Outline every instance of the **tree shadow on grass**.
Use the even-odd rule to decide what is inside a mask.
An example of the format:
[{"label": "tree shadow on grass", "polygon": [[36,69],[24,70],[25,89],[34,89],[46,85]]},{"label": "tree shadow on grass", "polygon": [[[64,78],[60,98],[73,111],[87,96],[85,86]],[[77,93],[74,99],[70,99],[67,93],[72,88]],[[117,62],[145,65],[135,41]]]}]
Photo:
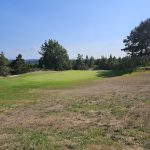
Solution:
[{"label": "tree shadow on grass", "polygon": [[96,75],[97,77],[108,78],[117,76],[121,76],[125,74],[131,73],[133,71],[124,71],[110,70],[100,70],[96,72]]}]

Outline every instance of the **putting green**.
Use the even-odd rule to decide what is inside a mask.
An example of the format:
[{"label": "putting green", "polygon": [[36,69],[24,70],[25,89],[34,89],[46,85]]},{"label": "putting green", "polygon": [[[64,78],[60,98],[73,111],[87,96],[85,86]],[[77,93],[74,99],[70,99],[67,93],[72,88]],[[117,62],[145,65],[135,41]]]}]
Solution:
[{"label": "putting green", "polygon": [[99,78],[98,76],[97,78],[97,71],[91,71],[87,70],[89,71],[57,71],[59,72],[53,71],[40,71],[31,73],[23,74],[18,76],[2,78],[0,80],[0,107],[10,105],[19,101],[20,103],[20,100],[24,101],[36,99],[38,98],[37,95],[32,94],[31,95],[29,91],[30,91],[33,89],[38,89],[36,88],[43,89],[57,89],[70,88],[75,86],[79,86],[79,85],[88,83]]}]

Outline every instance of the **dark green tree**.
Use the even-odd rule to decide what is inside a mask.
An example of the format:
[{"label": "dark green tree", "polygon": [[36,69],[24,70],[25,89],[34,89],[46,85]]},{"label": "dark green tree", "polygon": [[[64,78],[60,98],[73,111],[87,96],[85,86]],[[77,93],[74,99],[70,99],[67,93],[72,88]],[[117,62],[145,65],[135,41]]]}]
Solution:
[{"label": "dark green tree", "polygon": [[94,57],[90,57],[90,62],[89,66],[90,68],[94,68],[95,62],[95,61]]},{"label": "dark green tree", "polygon": [[68,53],[67,55],[67,50],[60,45],[57,41],[53,40],[48,39],[50,40],[44,42],[41,47],[41,51],[39,52],[42,56],[39,61],[39,67],[41,68],[55,70],[66,70],[71,68]]},{"label": "dark green tree", "polygon": [[79,53],[75,62],[74,69],[77,70],[85,70],[86,68],[85,63],[83,57],[84,56],[80,54]]},{"label": "dark green tree", "polygon": [[87,54],[86,56],[84,64],[85,62],[85,68],[88,69],[89,69],[90,65],[90,60]]},{"label": "dark green tree", "polygon": [[108,60],[106,57],[102,56],[101,58],[96,61],[97,69],[108,70],[109,69]]},{"label": "dark green tree", "polygon": [[111,70],[116,69],[116,65],[117,66],[119,62],[119,57],[118,59],[114,56],[112,60],[114,60],[111,62],[113,62]]},{"label": "dark green tree", "polygon": [[110,55],[110,57],[108,59],[108,69],[112,69],[113,68],[113,64],[114,64],[112,55]]},{"label": "dark green tree", "polygon": [[12,74],[19,74],[26,73],[28,71],[27,67],[25,63],[25,60],[23,59],[21,54],[19,54],[16,58],[16,59],[11,62],[10,66],[12,69]]},{"label": "dark green tree", "polygon": [[129,36],[127,36],[127,38],[123,41],[125,45],[125,48],[121,50],[128,52],[126,53],[133,57],[138,56],[150,56],[150,18],[146,20],[140,23],[139,26],[135,27],[131,32]]},{"label": "dark green tree", "polygon": [[5,56],[3,52],[1,52],[0,55],[0,76],[6,76],[10,74],[10,70],[8,66],[9,63],[7,58]]}]

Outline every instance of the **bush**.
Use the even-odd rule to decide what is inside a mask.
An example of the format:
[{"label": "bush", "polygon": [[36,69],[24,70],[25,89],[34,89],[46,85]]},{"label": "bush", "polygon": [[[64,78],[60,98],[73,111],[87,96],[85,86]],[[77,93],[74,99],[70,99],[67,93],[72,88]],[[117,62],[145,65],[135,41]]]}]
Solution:
[{"label": "bush", "polygon": [[5,66],[0,66],[0,76],[6,76],[10,74],[10,70],[9,67]]}]

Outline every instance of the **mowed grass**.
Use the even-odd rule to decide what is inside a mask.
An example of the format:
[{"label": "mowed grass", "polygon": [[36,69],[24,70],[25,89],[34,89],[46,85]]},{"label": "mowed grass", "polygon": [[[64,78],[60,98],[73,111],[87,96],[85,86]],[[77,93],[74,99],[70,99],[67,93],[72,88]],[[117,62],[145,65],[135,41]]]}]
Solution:
[{"label": "mowed grass", "polygon": [[2,78],[0,80],[0,108],[5,107],[12,106],[13,103],[13,106],[18,103],[30,102],[38,99],[38,95],[29,92],[32,91],[34,89],[40,88],[41,89],[59,89],[70,88],[75,86],[79,86],[82,84],[86,84],[94,80],[98,79],[96,71],[64,71],[60,72],[50,71],[39,71],[41,72],[36,72],[24,74],[19,76]]}]

